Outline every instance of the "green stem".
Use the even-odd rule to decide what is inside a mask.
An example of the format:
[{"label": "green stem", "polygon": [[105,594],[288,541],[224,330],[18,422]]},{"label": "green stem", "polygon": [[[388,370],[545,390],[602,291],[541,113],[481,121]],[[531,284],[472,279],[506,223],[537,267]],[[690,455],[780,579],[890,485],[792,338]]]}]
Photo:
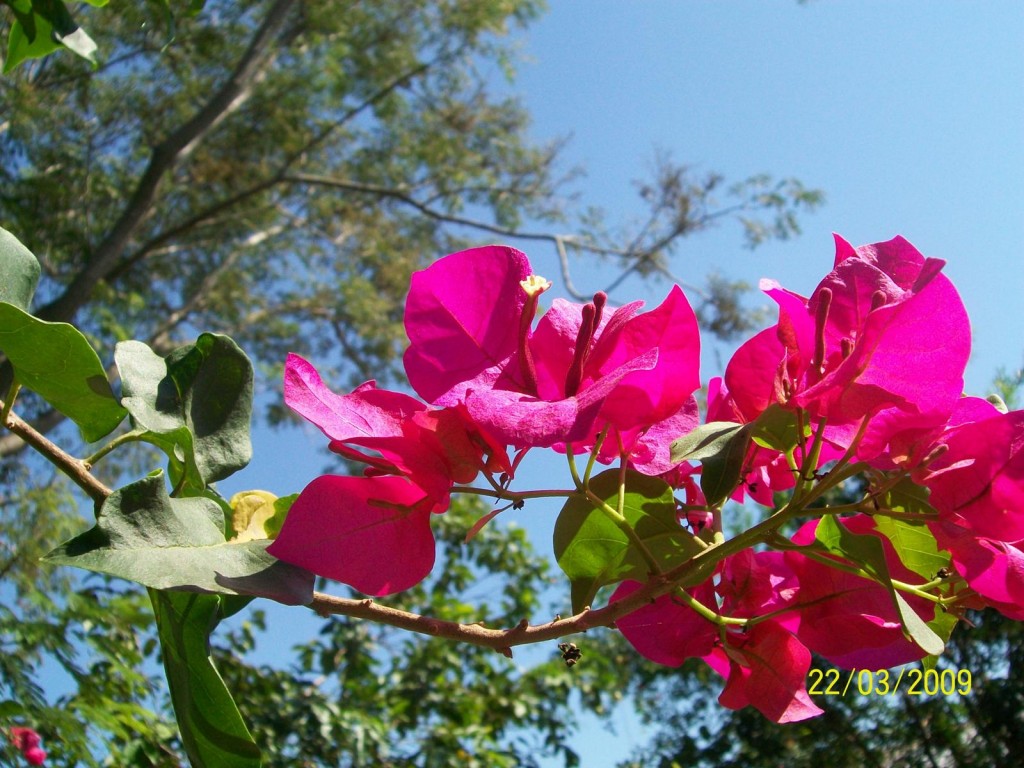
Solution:
[{"label": "green stem", "polygon": [[712,518],[713,544],[717,545],[723,543],[725,540],[722,519],[721,508],[717,507],[711,510]]},{"label": "green stem", "polygon": [[607,425],[599,434],[591,451],[590,456],[585,471],[583,482],[584,486],[589,486],[590,479],[603,443],[607,436],[609,428]]},{"label": "green stem", "polygon": [[101,459],[121,445],[139,439],[147,430],[137,429],[122,434],[114,438],[91,455],[82,460],[88,465],[92,466]]},{"label": "green stem", "polygon": [[699,601],[683,589],[677,589],[673,594],[673,599],[681,601],[704,618],[713,623],[719,626],[745,626],[749,619],[723,616]]},{"label": "green stem", "polygon": [[12,381],[4,401],[2,411],[0,411],[0,426],[6,426],[10,415],[13,404],[21,387],[20,383],[15,375]]},{"label": "green stem", "polygon": [[566,454],[570,473],[577,490],[582,491],[584,487],[584,484],[580,477],[576,463],[571,443],[566,445]]},{"label": "green stem", "polygon": [[824,429],[827,421],[823,418],[818,421],[810,451],[805,454],[803,463],[800,467],[800,473],[797,493],[801,496],[809,492],[813,485],[815,479],[824,439]]}]

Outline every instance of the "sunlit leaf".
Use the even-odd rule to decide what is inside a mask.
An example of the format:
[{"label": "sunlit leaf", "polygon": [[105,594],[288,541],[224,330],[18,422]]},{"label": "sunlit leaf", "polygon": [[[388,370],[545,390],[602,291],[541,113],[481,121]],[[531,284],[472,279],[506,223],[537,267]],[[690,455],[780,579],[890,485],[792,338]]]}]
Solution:
[{"label": "sunlit leaf", "polygon": [[123,400],[142,439],[160,447],[168,456],[172,482],[198,492],[211,482],[225,478],[246,465],[251,457],[250,426],[252,407],[252,367],[247,357],[228,337],[203,333],[195,343],[175,350],[165,361],[142,342],[130,341],[117,344],[115,359],[122,379]]},{"label": "sunlit leaf", "polygon": [[0,303],[0,348],[12,363],[18,381],[24,386],[38,393],[53,407],[74,421],[79,427],[85,440],[93,443],[112,431],[122,420],[127,413],[117,402],[98,356],[82,333],[69,324],[45,322],[32,316],[10,303]]},{"label": "sunlit leaf", "polygon": [[[648,562],[630,538],[617,524],[585,497],[575,496],[565,503],[556,522],[554,533],[555,555],[559,565],[570,579],[573,610],[578,611],[591,602],[600,587],[630,578],[645,582],[651,572]],[[626,475],[626,489],[623,515],[661,570],[667,570],[689,559],[703,548],[679,522],[672,490],[662,479],[630,471]],[[589,489],[613,509],[618,505],[619,474],[617,470],[607,470],[591,480]]]},{"label": "sunlit leaf", "polygon": [[243,720],[233,699],[209,655],[209,635],[221,617],[221,598],[217,596],[158,591],[150,589],[150,593],[159,632],[164,665],[183,745],[193,768],[259,768],[261,760],[260,752]]},{"label": "sunlit leaf", "polygon": [[0,273],[4,276],[0,284],[0,302],[7,302],[27,312],[31,309],[31,303],[40,275],[40,265],[35,256],[12,234],[5,229],[0,228]]},{"label": "sunlit leaf", "polygon": [[306,571],[278,560],[266,553],[267,541],[225,542],[223,514],[217,503],[205,498],[169,498],[162,474],[135,482],[112,493],[101,507],[94,527],[57,548],[44,559],[50,563],[71,565],[135,581],[154,589],[176,589],[202,592],[264,596],[288,604],[308,603],[312,596],[313,576]]}]

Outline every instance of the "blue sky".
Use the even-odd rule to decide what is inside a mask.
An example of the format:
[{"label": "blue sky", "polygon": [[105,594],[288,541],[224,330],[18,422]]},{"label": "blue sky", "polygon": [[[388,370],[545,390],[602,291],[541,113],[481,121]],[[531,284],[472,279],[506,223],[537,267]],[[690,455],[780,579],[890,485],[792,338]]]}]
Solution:
[{"label": "blue sky", "polygon": [[[903,235],[927,254],[948,260],[947,273],[961,291],[974,327],[974,351],[966,380],[969,393],[984,394],[997,368],[1017,369],[1024,359],[1024,264],[1019,249],[1024,233],[1024,6],[1019,0],[978,3],[900,0],[788,2],[784,0],[688,1],[565,0],[553,2],[549,13],[517,38],[524,58],[513,86],[533,115],[532,135],[540,141],[572,135],[564,156],[565,168],[581,164],[588,174],[574,185],[584,203],[603,206],[618,222],[642,215],[630,181],[643,176],[657,149],[701,171],[717,171],[736,181],[759,172],[795,177],[826,192],[826,205],[802,220],[802,237],[745,251],[739,227],[725,226],[684,241],[672,269],[696,284],[711,270],[752,282],[766,275],[805,295],[832,266],[834,230],[857,245]],[[224,491],[239,490],[257,481],[277,493],[293,492],[325,464],[322,436],[312,429],[286,435],[258,430],[255,463]],[[639,723],[626,713],[617,738],[591,723],[576,740],[587,767],[611,765],[644,738]],[[537,271],[553,278],[558,273],[549,247],[513,242],[530,254]],[[629,282],[615,298],[660,300],[669,286]],[[297,642],[315,630],[315,618],[301,619],[290,608],[287,634]],[[604,286],[610,273],[577,269],[576,281],[590,291]],[[310,459],[288,462],[310,473],[304,479],[281,473],[280,455],[300,456],[305,449]],[[550,550],[550,521],[527,524],[541,550]],[[516,484],[524,489],[549,466],[538,460]],[[721,372],[712,356],[705,363],[704,379]],[[523,517],[536,520],[541,508]]]},{"label": "blue sky", "polygon": [[[673,270],[694,283],[711,269],[753,282],[766,275],[807,293],[831,266],[833,230],[858,245],[902,234],[927,254],[948,260],[947,272],[962,292],[976,332],[967,389],[983,390],[998,367],[1019,368],[1024,347],[1024,314],[1017,310],[1024,283],[1024,264],[1017,248],[1024,234],[1024,8],[1017,2],[809,2],[750,0],[743,2],[563,0],[520,38],[525,60],[515,86],[532,114],[537,139],[571,135],[565,160],[584,167],[589,175],[577,185],[585,202],[603,206],[615,219],[641,216],[630,181],[644,175],[657,148],[701,171],[717,171],[736,181],[760,172],[796,177],[826,193],[826,205],[802,219],[803,237],[746,251],[738,228],[727,227],[684,241]],[[652,300],[663,295],[666,285],[647,289]],[[524,246],[543,263],[543,249]],[[627,286],[642,295],[645,286]]]}]

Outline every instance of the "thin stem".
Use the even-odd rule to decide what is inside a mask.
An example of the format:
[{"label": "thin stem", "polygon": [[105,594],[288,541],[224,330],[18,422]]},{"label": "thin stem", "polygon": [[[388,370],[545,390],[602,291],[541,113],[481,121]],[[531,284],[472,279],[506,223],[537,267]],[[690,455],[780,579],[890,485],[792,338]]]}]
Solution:
[{"label": "thin stem", "polygon": [[722,543],[725,541],[722,518],[721,508],[717,507],[711,509],[712,519],[713,543],[717,545]]},{"label": "thin stem", "polygon": [[806,455],[803,463],[800,469],[800,494],[802,495],[809,490],[815,478],[821,453],[824,437],[824,430],[826,422],[824,418],[818,421],[810,452]]},{"label": "thin stem", "polygon": [[745,626],[749,619],[723,616],[702,603],[683,589],[678,589],[672,595],[673,599],[684,603],[702,617],[715,624],[721,626]]},{"label": "thin stem", "polygon": [[500,500],[518,501],[536,498],[567,498],[578,494],[575,489],[552,489],[518,492],[500,488],[496,489],[454,485],[451,490],[452,493],[463,493],[490,497]]},{"label": "thin stem", "polygon": [[15,374],[13,378],[0,414],[0,424],[6,425],[14,402],[21,387],[21,385]]},{"label": "thin stem", "polygon": [[571,443],[566,445],[566,454],[570,473],[577,490],[582,491],[584,487],[584,483],[581,479],[577,468],[572,445]]},{"label": "thin stem", "polygon": [[591,451],[587,466],[586,467],[583,482],[585,486],[589,485],[593,470],[596,464],[597,457],[601,450],[603,443],[607,436],[609,428],[610,427],[606,426],[599,434]]},{"label": "thin stem", "polygon": [[125,443],[137,440],[145,433],[145,430],[137,429],[122,434],[116,437],[103,446],[90,456],[82,460],[84,464],[91,467],[101,459],[121,445]]},{"label": "thin stem", "polygon": [[[697,583],[713,574],[716,565],[723,559],[762,541],[805,510],[802,503],[790,505],[731,539],[707,548],[665,573],[652,575],[644,585],[625,597],[597,610],[586,607],[577,615],[531,627],[526,619],[511,629],[491,629],[478,624],[460,624],[426,617],[376,604],[371,600],[354,600],[315,593],[310,607],[321,615],[339,614],[362,618],[424,634],[490,647],[510,657],[513,646],[546,641],[586,631],[595,627],[612,626],[616,620],[649,603],[656,598],[674,591],[680,583]],[[571,496],[574,492],[547,492],[530,495]],[[466,488],[461,491],[494,496],[493,492]]]}]

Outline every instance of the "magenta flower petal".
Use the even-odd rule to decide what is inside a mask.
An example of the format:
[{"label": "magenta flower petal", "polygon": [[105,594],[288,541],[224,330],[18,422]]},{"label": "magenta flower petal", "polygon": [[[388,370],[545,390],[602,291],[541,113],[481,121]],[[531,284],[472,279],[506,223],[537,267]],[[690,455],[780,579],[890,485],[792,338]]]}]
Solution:
[{"label": "magenta flower petal", "polygon": [[744,422],[753,421],[770,405],[780,400],[778,386],[780,368],[785,371],[786,349],[778,338],[776,325],[758,333],[738,348],[727,365],[724,379],[732,405]]},{"label": "magenta flower petal", "polygon": [[649,475],[659,475],[669,471],[677,465],[672,462],[670,455],[671,442],[689,433],[699,425],[699,413],[696,398],[691,396],[676,414],[655,424],[641,434],[635,441],[627,438],[622,441],[630,452],[630,463],[637,471]]},{"label": "magenta flower petal", "polygon": [[329,475],[315,478],[293,503],[278,538],[266,550],[273,556],[322,576],[342,582],[368,595],[385,596],[410,588],[425,578],[433,566],[435,555],[434,539],[429,525],[430,509],[423,490],[407,480],[397,477],[342,477]]},{"label": "magenta flower petal", "polygon": [[400,393],[376,389],[374,382],[367,382],[348,395],[338,395],[328,388],[313,365],[298,355],[290,352],[286,361],[284,377],[284,396],[286,404],[296,412],[318,427],[332,440],[346,441],[362,437],[378,437],[399,436],[403,434],[403,424],[415,414],[428,408],[412,397]]},{"label": "magenta flower petal", "polygon": [[700,386],[699,374],[700,352],[699,331],[695,315],[679,286],[673,286],[665,300],[654,310],[636,316],[627,321],[600,365],[601,374],[607,375],[652,349],[657,349],[657,362],[653,368],[638,370],[625,377],[606,401],[602,409],[602,416],[621,430],[650,426],[675,414]]},{"label": "magenta flower petal", "polygon": [[[835,569],[811,559],[795,551],[784,554],[800,585],[792,604],[800,613],[800,625],[795,635],[810,649],[842,668],[886,668],[921,659],[926,653],[903,635],[902,625],[890,594],[883,586],[871,580]],[[853,532],[878,536],[885,550],[886,563],[893,578],[912,583],[920,579],[905,567],[887,539],[877,533],[870,517],[857,515],[840,521]],[[934,614],[934,604],[912,596],[906,596],[907,602],[927,622]],[[818,521],[812,519],[793,536],[794,543],[807,544],[813,540]]]},{"label": "magenta flower petal", "polygon": [[[769,620],[753,626],[742,640],[730,635],[730,647],[726,650],[729,660],[728,683],[719,698],[721,704],[731,709],[740,709],[751,704],[771,721],[779,723],[796,722],[822,714],[823,710],[815,705],[807,692],[805,683],[811,660],[811,652],[792,634]],[[719,671],[719,665],[711,665]]]},{"label": "magenta flower petal", "polygon": [[505,444],[520,447],[550,447],[559,444],[593,439],[592,428],[604,401],[627,374],[653,367],[657,360],[657,350],[652,349],[581,390],[578,395],[551,402],[508,390],[485,390],[471,392],[466,400],[466,406],[473,421]]},{"label": "magenta flower petal", "polygon": [[789,357],[794,358],[794,365],[802,360],[804,365],[809,361],[814,352],[815,323],[814,318],[808,307],[808,299],[784,288],[776,280],[762,279],[759,285],[760,290],[774,300],[779,308],[779,322],[776,328],[776,335],[785,348]]},{"label": "magenta flower petal", "polygon": [[1014,411],[977,422],[965,424],[950,430],[938,442],[949,447],[947,452],[930,465],[923,482],[931,491],[930,501],[948,520],[959,522],[976,533],[1000,541],[1018,541],[1024,539],[1024,411]]},{"label": "magenta flower petal", "polygon": [[999,541],[980,536],[970,530],[946,521],[930,524],[939,546],[951,552],[954,566],[972,588],[990,605],[1011,619],[1024,621],[1024,542],[1009,542]]},{"label": "magenta flower petal", "polygon": [[[885,408],[896,407],[915,416],[933,414],[948,416],[962,392],[964,368],[970,351],[970,330],[967,316],[957,292],[944,276],[939,275],[921,292],[902,302],[881,307],[870,313],[850,356],[816,383],[799,394],[794,401],[820,415],[826,415],[835,423],[851,422]],[[935,339],[943,339],[942,345],[934,343]]]},{"label": "magenta flower petal", "polygon": [[[676,667],[682,664],[687,658],[702,657],[711,653],[718,638],[718,631],[714,624],[699,615],[689,607],[665,595],[616,621],[616,626],[631,645],[644,657],[659,664]],[[623,599],[643,585],[634,581],[625,581],[618,586],[611,598],[610,603]],[[710,581],[690,591],[705,605],[714,605],[713,590]]]},{"label": "magenta flower petal", "polygon": [[405,327],[411,343],[403,359],[410,384],[422,398],[437,405],[456,405],[469,389],[492,388],[501,377],[515,374],[509,367],[517,349],[520,319],[527,297],[520,283],[532,273],[526,254],[506,246],[486,246],[449,255],[413,275],[406,304]]}]

